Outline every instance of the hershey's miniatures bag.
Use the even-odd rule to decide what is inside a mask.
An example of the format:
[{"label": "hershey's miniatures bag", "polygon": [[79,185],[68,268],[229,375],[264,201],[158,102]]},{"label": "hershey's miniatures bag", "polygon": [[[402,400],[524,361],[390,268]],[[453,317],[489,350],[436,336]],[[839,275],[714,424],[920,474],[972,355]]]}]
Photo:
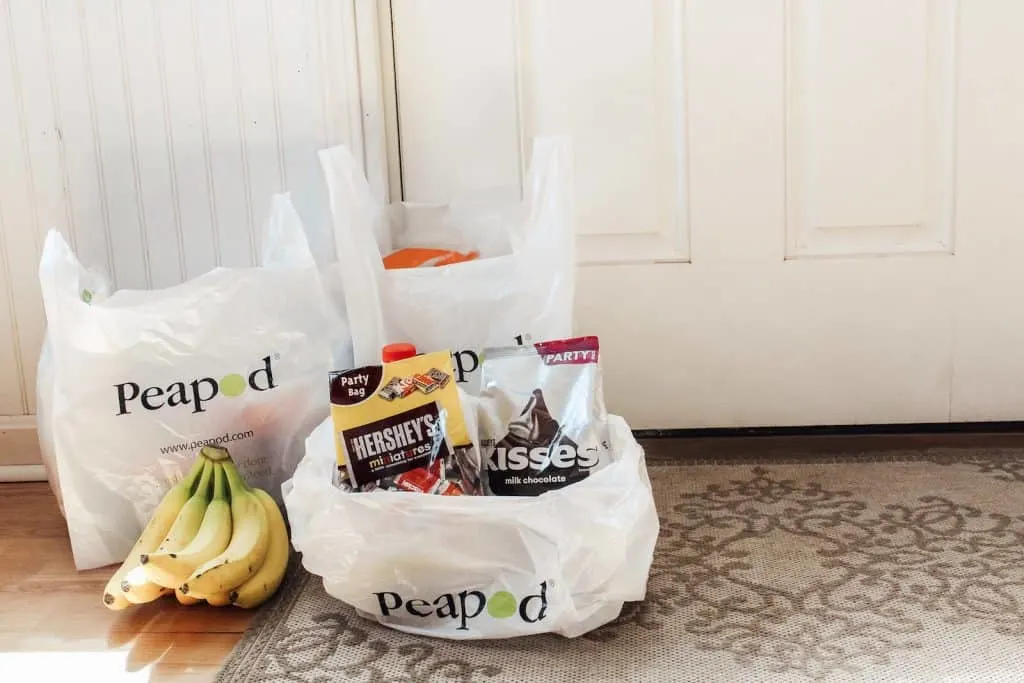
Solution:
[{"label": "hershey's miniatures bag", "polygon": [[335,484],[344,489],[365,491],[385,489],[449,495],[476,494],[480,492],[478,453],[471,441],[454,380],[450,354],[446,350],[402,359],[397,361],[331,373],[330,386],[332,420],[336,431],[337,469]]},{"label": "hershey's miniatures bag", "polygon": [[485,349],[479,413],[482,461],[485,465],[484,481],[487,493],[500,496],[537,495],[582,481],[609,462],[608,419],[603,397],[599,360],[599,339],[590,336],[521,346]]}]

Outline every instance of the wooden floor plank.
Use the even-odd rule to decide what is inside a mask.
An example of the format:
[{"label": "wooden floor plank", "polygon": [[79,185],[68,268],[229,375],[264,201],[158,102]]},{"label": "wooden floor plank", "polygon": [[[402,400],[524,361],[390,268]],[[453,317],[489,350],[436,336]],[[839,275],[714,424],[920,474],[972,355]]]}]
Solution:
[{"label": "wooden floor plank", "polygon": [[79,680],[101,680],[116,683],[123,681],[149,681],[170,683],[212,681],[220,665],[239,639],[237,634],[213,633],[147,633],[139,635],[118,647],[111,647],[105,638],[87,638],[68,639],[37,635],[0,633],[0,667],[7,681],[49,680],[72,675]]},{"label": "wooden floor plank", "polygon": [[183,607],[170,598],[115,613],[102,606],[101,593],[114,567],[80,572],[75,570],[63,518],[48,485],[38,483],[0,484],[0,668],[6,680],[47,680],[64,674],[83,680],[126,681],[149,681],[167,683],[211,681],[255,613],[235,608],[214,608],[206,605]]}]

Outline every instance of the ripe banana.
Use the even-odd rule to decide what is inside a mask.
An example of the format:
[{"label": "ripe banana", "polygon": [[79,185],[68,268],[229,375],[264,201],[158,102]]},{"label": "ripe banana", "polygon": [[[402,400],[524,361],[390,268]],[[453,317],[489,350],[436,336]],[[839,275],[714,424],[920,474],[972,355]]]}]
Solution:
[{"label": "ripe banana", "polygon": [[223,607],[231,605],[231,600],[228,593],[225,592],[212,595],[206,597],[206,602],[211,605],[217,607]]},{"label": "ripe banana", "polygon": [[181,509],[172,526],[158,548],[156,552],[176,552],[186,546],[196,535],[201,524],[210,500],[210,483],[214,468],[214,464],[207,459],[201,458],[204,462],[204,468],[198,485],[193,494]]},{"label": "ripe banana", "polygon": [[201,475],[205,467],[205,458],[197,458],[190,472],[184,479],[169,490],[158,505],[126,559],[105,586],[103,598],[104,605],[113,610],[123,610],[131,604],[121,588],[122,582],[129,573],[139,565],[139,558],[142,553],[150,552],[157,548],[172,526],[179,512],[191,495],[197,480]]},{"label": "ripe banana", "polygon": [[176,589],[174,592],[176,598],[179,603],[183,605],[188,606],[194,605],[203,601],[201,599],[190,596],[184,595],[181,591]]},{"label": "ripe banana", "polygon": [[199,566],[222,553],[228,546],[232,536],[231,506],[228,500],[225,472],[221,463],[210,464],[214,472],[213,499],[207,507],[198,531],[195,536],[185,547],[178,551],[167,551],[141,555],[140,560],[144,573],[148,580],[159,585],[171,588],[180,587]]},{"label": "ripe banana", "polygon": [[267,513],[262,503],[248,488],[232,461],[226,458],[221,462],[230,486],[232,515],[234,525],[232,539],[224,552],[197,568],[185,583],[179,587],[184,594],[208,596],[228,592],[245,582],[260,569],[266,557],[270,541]]},{"label": "ripe banana", "polygon": [[268,493],[260,489],[253,489],[254,495],[259,499],[266,511],[269,522],[270,542],[266,558],[261,568],[250,578],[231,592],[230,599],[235,606],[246,608],[257,607],[271,597],[279,587],[284,577],[288,563],[290,551],[290,542],[284,519],[277,504]]},{"label": "ripe banana", "polygon": [[121,585],[124,597],[132,604],[144,604],[158,599],[172,591],[165,587],[149,582],[143,573],[141,567],[137,566],[126,575]]}]

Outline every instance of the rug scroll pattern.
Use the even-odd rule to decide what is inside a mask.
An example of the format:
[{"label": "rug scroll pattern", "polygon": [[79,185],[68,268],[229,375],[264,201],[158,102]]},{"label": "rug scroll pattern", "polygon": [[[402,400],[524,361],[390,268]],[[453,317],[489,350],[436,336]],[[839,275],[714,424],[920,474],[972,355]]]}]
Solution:
[{"label": "rug scroll pattern", "polygon": [[[921,647],[916,636],[925,629],[921,614],[934,612],[951,625],[977,619],[1004,634],[1024,635],[1024,519],[983,511],[940,496],[924,496],[904,505],[887,505],[877,512],[845,491],[829,491],[816,484],[775,478],[769,468],[755,467],[749,477],[707,487],[704,492],[683,496],[662,521],[662,535],[651,577],[650,597],[589,637],[607,640],[627,624],[646,629],[661,628],[671,619],[682,619],[685,632],[698,638],[701,649],[730,651],[742,664],[758,658],[770,662],[771,671],[797,671],[814,679],[838,670],[859,671],[872,664],[888,664],[900,650]],[[781,554],[794,547],[816,556],[818,572],[805,571],[788,580],[758,572],[757,548],[776,547]]]},{"label": "rug scroll pattern", "polygon": [[[572,642],[550,635],[516,641],[452,642],[410,636],[380,627],[325,595],[318,579],[298,570],[281,602],[237,648],[217,680],[226,681],[321,683],[340,681],[429,683],[534,680],[530,671],[545,671],[542,662],[562,656],[563,673],[552,671],[536,680],[574,680],[581,670],[601,671],[602,662],[615,662],[616,648],[629,649],[635,658],[642,643],[657,642],[657,653],[677,646],[695,673],[689,679],[671,660],[650,663],[664,668],[644,680],[706,680],[707,673],[698,674],[701,653],[718,658],[716,680],[849,681],[874,676],[871,680],[929,680],[931,674],[899,670],[909,656],[927,664],[947,633],[964,633],[981,640],[999,636],[1021,644],[1020,661],[1024,662],[1024,456],[964,452],[917,457],[911,475],[890,463],[712,464],[651,467],[662,527],[645,602],[628,604],[617,620]],[[904,472],[878,496],[862,482],[889,472]],[[592,675],[587,680],[634,680],[609,670],[606,676]],[[961,680],[1000,680],[969,675]],[[867,478],[857,467],[872,467]]]}]

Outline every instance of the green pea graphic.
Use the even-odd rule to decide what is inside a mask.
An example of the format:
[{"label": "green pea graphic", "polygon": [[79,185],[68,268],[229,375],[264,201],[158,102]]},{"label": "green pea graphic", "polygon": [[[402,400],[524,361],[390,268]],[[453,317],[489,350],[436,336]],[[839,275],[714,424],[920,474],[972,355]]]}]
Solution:
[{"label": "green pea graphic", "polygon": [[241,395],[246,390],[246,383],[244,378],[240,374],[234,373],[222,378],[219,383],[220,393],[226,396],[233,397]]},{"label": "green pea graphic", "polygon": [[514,595],[505,591],[499,591],[492,596],[488,602],[487,607],[488,614],[494,618],[498,619],[502,619],[510,617],[516,613],[517,607],[517,601]]}]

